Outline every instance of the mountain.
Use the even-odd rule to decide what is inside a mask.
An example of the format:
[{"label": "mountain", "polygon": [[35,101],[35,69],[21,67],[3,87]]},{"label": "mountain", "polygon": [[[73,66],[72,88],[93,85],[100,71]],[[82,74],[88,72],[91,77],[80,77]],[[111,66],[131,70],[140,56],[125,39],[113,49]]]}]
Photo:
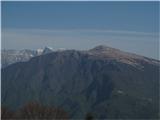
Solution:
[{"label": "mountain", "polygon": [[24,62],[29,60],[33,57],[38,56],[43,54],[47,54],[53,51],[53,49],[49,47],[45,47],[44,49],[30,50],[27,49],[23,50],[1,50],[2,58],[2,67],[5,67],[14,63],[19,62]]},{"label": "mountain", "polygon": [[1,50],[1,55],[2,61],[1,59],[2,67],[5,67],[11,64],[18,62],[28,61],[30,58],[35,57],[37,53],[35,52],[37,51],[29,50],[25,49],[27,50]]},{"label": "mountain", "polygon": [[116,49],[104,46],[99,46],[87,51],[66,50],[60,51],[56,51],[46,54],[34,57],[29,60],[30,61],[24,62],[16,63],[2,69],[1,78],[2,91],[1,96],[2,105],[14,110],[19,108],[30,101],[37,101],[43,104],[51,106],[57,106],[62,108],[68,112],[71,118],[76,119],[83,119],[89,112],[95,119],[119,119],[117,118],[126,119],[154,119],[159,117],[159,73],[160,61],[137,55],[129,53]]},{"label": "mountain", "polygon": [[53,48],[49,47],[45,47],[42,53],[43,54],[45,54],[53,52]]}]

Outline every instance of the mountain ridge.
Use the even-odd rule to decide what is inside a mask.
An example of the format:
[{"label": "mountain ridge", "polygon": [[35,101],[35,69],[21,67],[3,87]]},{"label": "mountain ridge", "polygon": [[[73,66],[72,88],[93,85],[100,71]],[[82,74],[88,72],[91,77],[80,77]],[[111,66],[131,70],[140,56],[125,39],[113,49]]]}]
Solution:
[{"label": "mountain ridge", "polygon": [[[120,118],[144,118],[157,118],[159,109],[158,107],[159,69],[159,62],[157,63],[152,62],[152,59],[146,58],[149,60],[140,59],[135,61],[138,65],[138,67],[123,60],[127,59],[126,55],[122,60],[119,60],[119,56],[112,56],[113,50],[109,55],[103,47],[103,53],[101,54],[94,51],[78,51],[74,50],[56,51],[46,54],[38,56],[32,58],[28,61],[14,64],[2,69],[2,104],[12,109],[16,109],[22,106],[29,101],[37,101],[44,104],[57,106],[65,109],[73,119],[82,119],[88,113],[92,113],[93,116],[98,119],[113,118],[115,119]],[[121,51],[116,50],[116,54],[122,53]],[[122,54],[123,58],[124,54]],[[107,58],[111,57],[111,59]]]},{"label": "mountain ridge", "polygon": [[[155,59],[146,57],[141,55],[136,55],[138,54],[122,51],[123,50],[113,48],[108,46],[103,45],[99,45],[91,49],[87,50],[79,50],[80,52],[84,52],[91,55],[95,55],[93,56],[109,59],[113,59],[120,60],[122,62],[127,63],[127,62],[134,65],[136,60],[136,59],[143,60],[146,62],[149,62],[153,64],[159,64],[160,61]],[[27,61],[33,57],[39,56],[40,55],[47,54],[52,52],[69,51],[73,49],[67,50],[60,50],[54,51],[53,48],[49,47],[45,47],[44,49],[37,49],[36,51],[27,49],[22,50],[2,50],[2,67],[5,66],[7,66],[13,63],[20,62],[22,62]],[[12,56],[17,56],[17,58],[10,58],[5,57],[5,54],[9,54]],[[6,51],[6,53],[4,52]],[[24,59],[23,57],[24,55]],[[26,55],[26,59],[25,57]]]}]

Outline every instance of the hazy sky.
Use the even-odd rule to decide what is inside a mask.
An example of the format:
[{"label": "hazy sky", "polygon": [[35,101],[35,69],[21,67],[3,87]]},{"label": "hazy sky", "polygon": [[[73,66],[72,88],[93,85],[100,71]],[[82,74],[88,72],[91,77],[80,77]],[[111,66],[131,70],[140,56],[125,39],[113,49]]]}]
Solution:
[{"label": "hazy sky", "polygon": [[46,46],[50,46],[56,49],[60,48],[75,49],[89,49],[96,46],[100,44],[118,48],[127,51],[158,59],[159,53],[158,54],[159,48],[159,10],[159,2],[35,2],[2,2],[2,48],[11,49],[23,49],[27,48],[32,49],[42,48]]}]

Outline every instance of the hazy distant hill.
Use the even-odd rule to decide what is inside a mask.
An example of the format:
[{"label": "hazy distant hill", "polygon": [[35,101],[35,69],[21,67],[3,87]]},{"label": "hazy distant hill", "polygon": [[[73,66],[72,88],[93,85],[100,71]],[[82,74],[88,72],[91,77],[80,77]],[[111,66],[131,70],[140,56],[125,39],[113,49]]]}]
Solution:
[{"label": "hazy distant hill", "polygon": [[21,63],[16,63],[7,67],[2,69],[2,98],[1,96],[2,105],[7,106],[12,109],[16,109],[22,106],[29,101],[37,101],[42,103],[46,105],[62,107],[69,113],[71,118],[83,118],[87,113],[91,113],[95,118],[115,118],[113,119],[122,118],[141,118],[145,119],[150,118],[158,118],[159,107],[159,72],[160,62],[156,60],[133,54],[124,52],[117,49],[112,48],[104,46],[98,46],[88,51],[67,50],[54,52],[47,54],[31,58],[29,61]]}]

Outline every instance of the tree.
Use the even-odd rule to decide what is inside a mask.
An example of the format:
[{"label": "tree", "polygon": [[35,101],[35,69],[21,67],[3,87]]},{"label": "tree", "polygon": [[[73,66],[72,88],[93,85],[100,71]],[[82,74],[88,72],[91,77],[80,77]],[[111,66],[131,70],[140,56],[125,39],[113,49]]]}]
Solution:
[{"label": "tree", "polygon": [[54,107],[46,106],[40,104],[36,102],[31,102],[25,105],[21,108],[14,112],[13,112],[8,109],[4,107],[1,108],[1,118],[4,119],[28,119],[26,120],[30,119],[34,120],[45,119],[69,119],[68,113],[63,110],[64,109]]},{"label": "tree", "polygon": [[93,120],[93,117],[91,113],[87,113],[86,115],[86,119],[84,120]]},{"label": "tree", "polygon": [[28,119],[67,119],[69,118],[67,113],[63,110],[59,108],[44,106],[40,104],[33,102],[28,104],[27,104],[18,111],[18,117],[22,119],[25,119],[23,118]]},{"label": "tree", "polygon": [[6,107],[1,107],[1,118],[2,120],[5,119],[11,119],[12,118],[13,120],[14,116],[14,112],[10,110]]}]

